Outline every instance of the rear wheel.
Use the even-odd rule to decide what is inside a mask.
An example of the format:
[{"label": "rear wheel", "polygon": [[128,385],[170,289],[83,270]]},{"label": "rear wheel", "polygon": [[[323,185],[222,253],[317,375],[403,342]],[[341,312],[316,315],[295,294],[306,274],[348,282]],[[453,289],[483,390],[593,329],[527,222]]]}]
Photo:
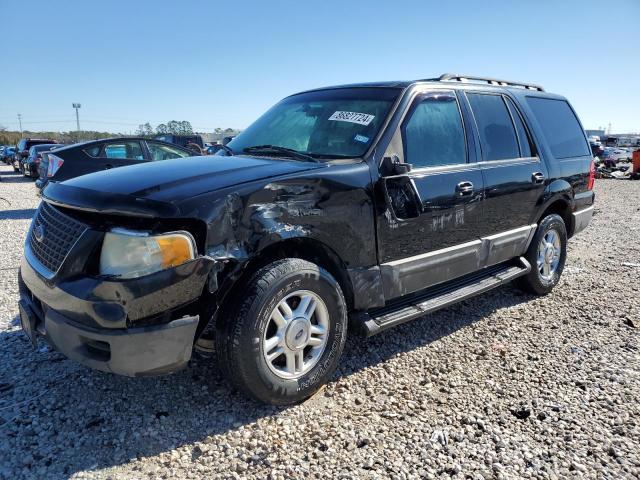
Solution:
[{"label": "rear wheel", "polygon": [[241,390],[257,399],[270,404],[283,405],[299,402],[315,393],[328,379],[335,370],[345,343],[347,331],[347,310],[343,294],[337,281],[324,269],[310,262],[299,259],[285,259],[270,264],[255,273],[236,298],[235,304],[226,310],[230,315],[218,322],[216,336],[216,350],[220,367],[229,380]]},{"label": "rear wheel", "polygon": [[531,272],[525,276],[518,278],[515,282],[516,286],[525,291],[539,295],[548,294],[553,288],[558,283],[564,267],[566,256],[567,233],[563,218],[556,214],[546,216],[540,223],[535,235],[525,255],[532,268]]}]

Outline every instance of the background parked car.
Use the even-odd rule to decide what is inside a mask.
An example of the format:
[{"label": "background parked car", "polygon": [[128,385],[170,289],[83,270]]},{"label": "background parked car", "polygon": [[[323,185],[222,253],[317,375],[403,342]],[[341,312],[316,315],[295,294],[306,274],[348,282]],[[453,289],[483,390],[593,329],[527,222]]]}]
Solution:
[{"label": "background parked car", "polygon": [[601,158],[603,162],[606,167],[615,167],[621,161],[625,162],[629,160],[632,154],[625,149],[610,147],[604,147],[603,152]]},{"label": "background parked car", "polygon": [[0,156],[0,160],[2,160],[7,165],[12,163],[16,150],[16,148],[12,146],[6,146]]},{"label": "background parked car", "polygon": [[25,177],[38,178],[39,174],[39,168],[42,158],[42,153],[65,146],[64,144],[41,144],[39,145],[35,145],[30,148],[28,157],[22,161],[20,170]]},{"label": "background parked car", "polygon": [[592,156],[597,158],[601,160],[604,152],[604,148],[601,143],[600,141],[594,140],[589,140],[590,148],[591,146]]},{"label": "background parked car", "polygon": [[136,137],[122,137],[85,142],[68,146],[48,152],[44,155],[40,163],[39,178],[35,185],[39,188],[43,188],[49,180],[62,181],[82,175],[102,170],[135,164],[143,162],[156,161],[193,156],[195,155],[191,150],[172,144],[155,140],[148,140]]},{"label": "background parked car", "polygon": [[215,143],[208,146],[206,149],[207,154],[212,155],[216,153],[224,147],[220,144]]},{"label": "background parked car", "polygon": [[36,139],[24,138],[19,141],[16,147],[13,159],[13,163],[14,171],[20,171],[20,167],[21,161],[29,155],[29,150],[32,146],[42,144],[56,144],[60,142],[50,139]]}]

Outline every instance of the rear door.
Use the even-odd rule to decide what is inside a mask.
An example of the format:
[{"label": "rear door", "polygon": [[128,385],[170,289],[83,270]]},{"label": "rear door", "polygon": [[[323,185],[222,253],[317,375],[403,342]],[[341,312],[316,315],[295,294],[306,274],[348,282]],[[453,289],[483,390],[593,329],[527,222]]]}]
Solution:
[{"label": "rear door", "polygon": [[530,224],[532,214],[543,193],[548,176],[546,165],[538,156],[531,141],[531,136],[515,103],[506,95],[490,92],[465,92],[473,116],[482,160],[480,164],[484,180],[484,217],[480,230],[481,237],[490,237],[492,244],[501,247],[490,250],[487,265],[495,264],[520,254],[519,250],[526,244],[533,228]]},{"label": "rear door", "polygon": [[[436,90],[420,93],[413,101],[396,135],[401,138],[402,151],[396,152],[403,157],[404,163],[412,164],[412,170],[405,175],[389,175],[381,179],[388,209],[378,217],[378,232],[381,267],[385,297],[389,299],[420,290],[429,286],[461,276],[477,269],[481,243],[478,238],[481,225],[483,181],[481,171],[468,147],[466,131],[458,99],[453,91]],[[401,143],[395,140],[392,145]]]}]

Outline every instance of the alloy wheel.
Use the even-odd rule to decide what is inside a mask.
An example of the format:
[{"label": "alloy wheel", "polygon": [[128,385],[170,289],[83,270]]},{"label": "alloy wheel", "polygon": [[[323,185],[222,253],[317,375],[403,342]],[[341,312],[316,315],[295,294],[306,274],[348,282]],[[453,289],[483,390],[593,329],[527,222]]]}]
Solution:
[{"label": "alloy wheel", "polygon": [[537,265],[538,270],[542,279],[548,282],[552,280],[560,262],[561,252],[561,242],[559,233],[554,229],[552,228],[545,233],[538,246]]},{"label": "alloy wheel", "polygon": [[262,340],[262,350],[264,358],[270,370],[280,378],[289,379],[299,378],[309,372],[319,361],[327,345],[329,326],[329,314],[326,305],[318,295],[308,290],[299,290],[289,294],[280,301],[273,310],[269,318]]}]

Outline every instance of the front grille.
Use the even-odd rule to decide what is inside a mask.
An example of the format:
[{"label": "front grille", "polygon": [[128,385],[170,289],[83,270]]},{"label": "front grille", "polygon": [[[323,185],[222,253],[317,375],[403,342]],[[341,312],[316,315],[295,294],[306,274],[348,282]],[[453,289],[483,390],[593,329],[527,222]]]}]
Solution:
[{"label": "front grille", "polygon": [[42,202],[33,221],[29,242],[30,247],[36,259],[50,271],[57,272],[69,251],[86,229],[85,225],[66,215],[46,202]]}]

